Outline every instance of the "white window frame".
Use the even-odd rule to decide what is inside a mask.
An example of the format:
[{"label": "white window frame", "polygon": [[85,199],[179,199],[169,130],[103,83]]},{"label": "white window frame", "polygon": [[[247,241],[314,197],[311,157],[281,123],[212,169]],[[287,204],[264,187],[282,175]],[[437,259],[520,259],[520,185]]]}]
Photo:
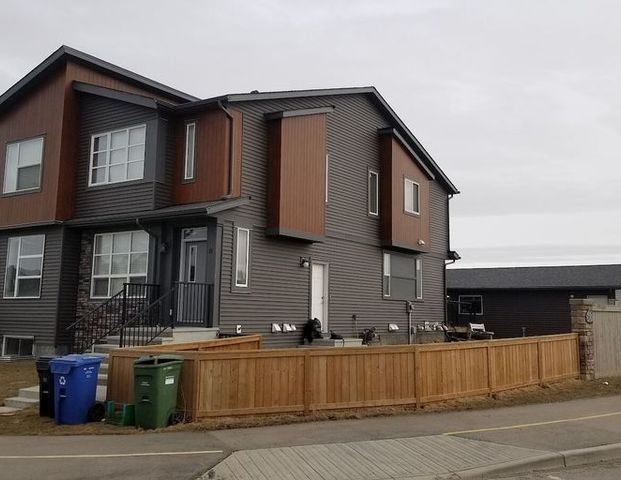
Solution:
[{"label": "white window frame", "polygon": [[[235,244],[235,268],[234,272],[235,288],[247,288],[249,285],[249,269],[250,247],[250,229],[242,227],[236,227]],[[238,278],[238,273],[240,261],[240,232],[246,232],[246,259],[244,267],[245,273],[245,282],[241,283]]]},{"label": "white window frame", "polygon": [[[196,122],[187,122],[185,130],[185,145],[184,168],[184,180],[195,180],[196,138]],[[190,135],[190,129],[192,133]]]},{"label": "white window frame", "polygon": [[[5,159],[5,166],[3,182],[3,193],[8,194],[28,192],[39,190],[41,188],[42,174],[42,163],[45,144],[45,140],[44,136],[38,136],[9,142],[6,144]],[[35,141],[40,141],[41,146],[40,157],[38,163],[27,165],[20,167],[19,164],[20,152],[22,144]],[[20,168],[25,168],[34,166],[39,165],[39,174],[38,185],[33,187],[18,189],[17,185],[19,178],[19,172]],[[16,170],[15,175],[15,188],[7,186],[9,167],[9,149],[13,146],[17,146],[17,158],[15,166]]]},{"label": "white window frame", "polygon": [[[383,297],[388,298],[391,296],[391,254],[384,252],[383,255],[383,268],[382,287],[382,291]],[[384,282],[385,278],[387,283],[387,292],[384,291]]]},{"label": "white window frame", "polygon": [[[372,216],[379,216],[379,172],[372,169],[368,169],[368,214]],[[374,175],[375,177],[375,196],[376,204],[374,210],[371,203],[372,195],[372,187],[371,180]]]},{"label": "white window frame", "polygon": [[417,257],[415,260],[415,297],[418,301],[423,299],[423,267],[421,258]]},{"label": "white window frame", "polygon": [[473,297],[479,298],[480,302],[481,309],[480,313],[474,313],[474,315],[479,316],[483,315],[483,300],[482,295],[459,295],[458,298],[458,314],[463,315],[471,315],[471,313],[469,312],[462,312],[462,302],[465,303],[470,303],[466,300],[462,299],[469,298],[475,298]]},{"label": "white window frame", "polygon": [[6,340],[9,339],[27,340],[32,341],[32,346],[30,355],[20,355],[20,357],[33,356],[34,352],[34,340],[35,340],[33,336],[11,335],[4,335],[3,337],[1,353],[0,357],[7,357],[8,355],[6,352]]},{"label": "white window frame", "polygon": [[327,204],[329,200],[329,152],[327,152],[325,158],[325,203]]},{"label": "white window frame", "polygon": [[[111,280],[117,278],[125,278],[127,281],[123,283],[131,283],[132,277],[145,277],[145,284],[148,280],[149,260],[149,245],[150,241],[149,234],[145,231],[140,230],[126,231],[110,232],[95,234],[93,238],[93,249],[91,273],[91,278],[90,299],[104,299],[109,298],[118,292],[110,293]],[[129,247],[128,252],[119,252],[128,255],[128,263],[127,272],[123,274],[112,274],[112,259],[113,255],[112,251],[114,243],[114,235],[130,234]],[[144,273],[130,273],[131,263],[131,254],[146,254],[146,268]],[[132,243],[133,235],[138,233],[147,235],[147,251],[132,251]],[[105,236],[111,236],[111,249],[109,253],[105,253],[99,254],[95,253],[95,249],[98,237],[103,237]],[[95,274],[96,257],[109,256],[108,274]],[[108,279],[108,295],[104,296],[94,295],[94,287],[96,279]]]},{"label": "white window frame", "polygon": [[[404,180],[404,211],[410,214],[420,215],[420,184],[413,180],[409,178],[405,177]],[[417,200],[417,206],[418,210],[410,209],[408,207],[408,196],[409,185],[414,189],[414,185],[416,186]]]},{"label": "white window frame", "polygon": [[[147,131],[146,124],[140,124],[120,129],[94,134],[91,136],[90,151],[90,158],[88,187],[114,184],[140,180],[144,179],[144,174],[146,159],[146,137]],[[110,161],[110,154],[112,150],[111,140],[112,134],[126,132],[127,141],[124,147],[126,155],[124,162],[115,165],[125,165],[125,174],[123,180],[109,181]],[[138,178],[127,179],[129,164],[141,162],[143,163],[142,175]],[[131,130],[142,129],[144,129],[144,143],[130,144],[129,136]],[[129,161],[129,147],[143,146],[143,156],[141,160],[137,160]],[[95,138],[105,136],[107,139],[106,150],[102,150],[94,151],[95,143]],[[93,170],[102,168],[105,170],[105,181],[95,183],[93,180]],[[102,166],[94,167],[94,157],[95,153],[101,153],[106,152],[106,163]]]},{"label": "white window frame", "polygon": [[[3,298],[9,300],[34,299],[41,299],[41,293],[45,252],[46,237],[44,233],[39,235],[27,235],[15,237],[9,237],[7,244],[7,253],[5,267],[5,276],[3,288]],[[18,247],[16,262],[15,282],[12,296],[6,296],[6,288],[8,275],[10,248],[10,243],[12,239],[18,239]],[[20,260],[25,258],[40,258],[40,275],[19,276],[19,268]],[[22,242],[24,238],[28,238],[29,237],[43,237],[41,254],[29,255],[21,255]],[[39,293],[35,296],[18,296],[17,293],[19,289],[19,281],[22,279],[39,279]]]}]

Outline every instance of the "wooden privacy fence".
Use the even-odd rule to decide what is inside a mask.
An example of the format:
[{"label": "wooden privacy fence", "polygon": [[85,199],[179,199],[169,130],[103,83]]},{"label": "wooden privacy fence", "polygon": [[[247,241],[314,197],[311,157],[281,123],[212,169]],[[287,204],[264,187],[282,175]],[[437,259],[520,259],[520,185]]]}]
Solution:
[{"label": "wooden privacy fence", "polygon": [[[194,418],[248,414],[290,412],[427,403],[459,397],[483,394],[577,377],[579,373],[578,335],[568,334],[503,340],[475,341],[469,342],[375,347],[262,350],[258,349],[214,350],[215,346],[198,350],[177,350],[184,359],[177,407],[185,410]],[[146,347],[139,349],[116,350],[111,353],[108,398],[120,402],[133,403],[133,360],[146,353],[162,353]],[[240,346],[231,341],[227,347]]]}]

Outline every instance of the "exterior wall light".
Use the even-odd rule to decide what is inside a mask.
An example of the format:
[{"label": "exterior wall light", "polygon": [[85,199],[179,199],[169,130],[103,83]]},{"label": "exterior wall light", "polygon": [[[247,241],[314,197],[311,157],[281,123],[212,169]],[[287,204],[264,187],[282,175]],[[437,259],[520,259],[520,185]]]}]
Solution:
[{"label": "exterior wall light", "polygon": [[310,264],[310,258],[306,257],[300,257],[299,264],[300,267],[303,268],[309,268]]}]

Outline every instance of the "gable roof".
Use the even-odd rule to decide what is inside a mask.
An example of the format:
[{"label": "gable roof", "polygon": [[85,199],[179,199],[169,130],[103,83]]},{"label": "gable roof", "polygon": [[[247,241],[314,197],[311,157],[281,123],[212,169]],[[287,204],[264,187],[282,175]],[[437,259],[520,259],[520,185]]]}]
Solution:
[{"label": "gable roof", "polygon": [[184,104],[177,107],[179,111],[189,111],[213,104],[245,102],[299,98],[356,95],[362,94],[370,97],[372,101],[386,117],[390,119],[394,129],[407,143],[415,153],[417,158],[445,185],[451,194],[458,194],[459,191],[433,159],[414,135],[381,95],[374,86],[299,90],[229,94]]},{"label": "gable roof", "polygon": [[621,265],[617,264],[606,265],[566,266],[534,267],[486,268],[458,269],[446,269],[447,289],[567,289],[590,288],[621,288]]},{"label": "gable roof", "polygon": [[113,77],[121,79],[129,83],[140,86],[156,94],[164,96],[179,102],[186,102],[199,100],[195,97],[105,61],[93,56],[67,46],[63,45],[0,96],[0,110],[25,93],[33,86],[45,79],[47,75],[69,59],[88,66],[96,70],[101,71]]}]

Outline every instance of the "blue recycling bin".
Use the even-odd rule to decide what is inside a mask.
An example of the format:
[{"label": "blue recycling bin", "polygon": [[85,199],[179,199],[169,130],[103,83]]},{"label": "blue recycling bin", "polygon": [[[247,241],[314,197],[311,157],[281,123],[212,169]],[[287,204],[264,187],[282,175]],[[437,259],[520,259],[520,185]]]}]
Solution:
[{"label": "blue recycling bin", "polygon": [[102,357],[91,355],[82,355],[73,354],[55,358],[50,361],[50,369],[54,377],[54,403],[55,421],[59,424],[76,424],[87,423],[89,410],[96,402],[97,379]]}]

